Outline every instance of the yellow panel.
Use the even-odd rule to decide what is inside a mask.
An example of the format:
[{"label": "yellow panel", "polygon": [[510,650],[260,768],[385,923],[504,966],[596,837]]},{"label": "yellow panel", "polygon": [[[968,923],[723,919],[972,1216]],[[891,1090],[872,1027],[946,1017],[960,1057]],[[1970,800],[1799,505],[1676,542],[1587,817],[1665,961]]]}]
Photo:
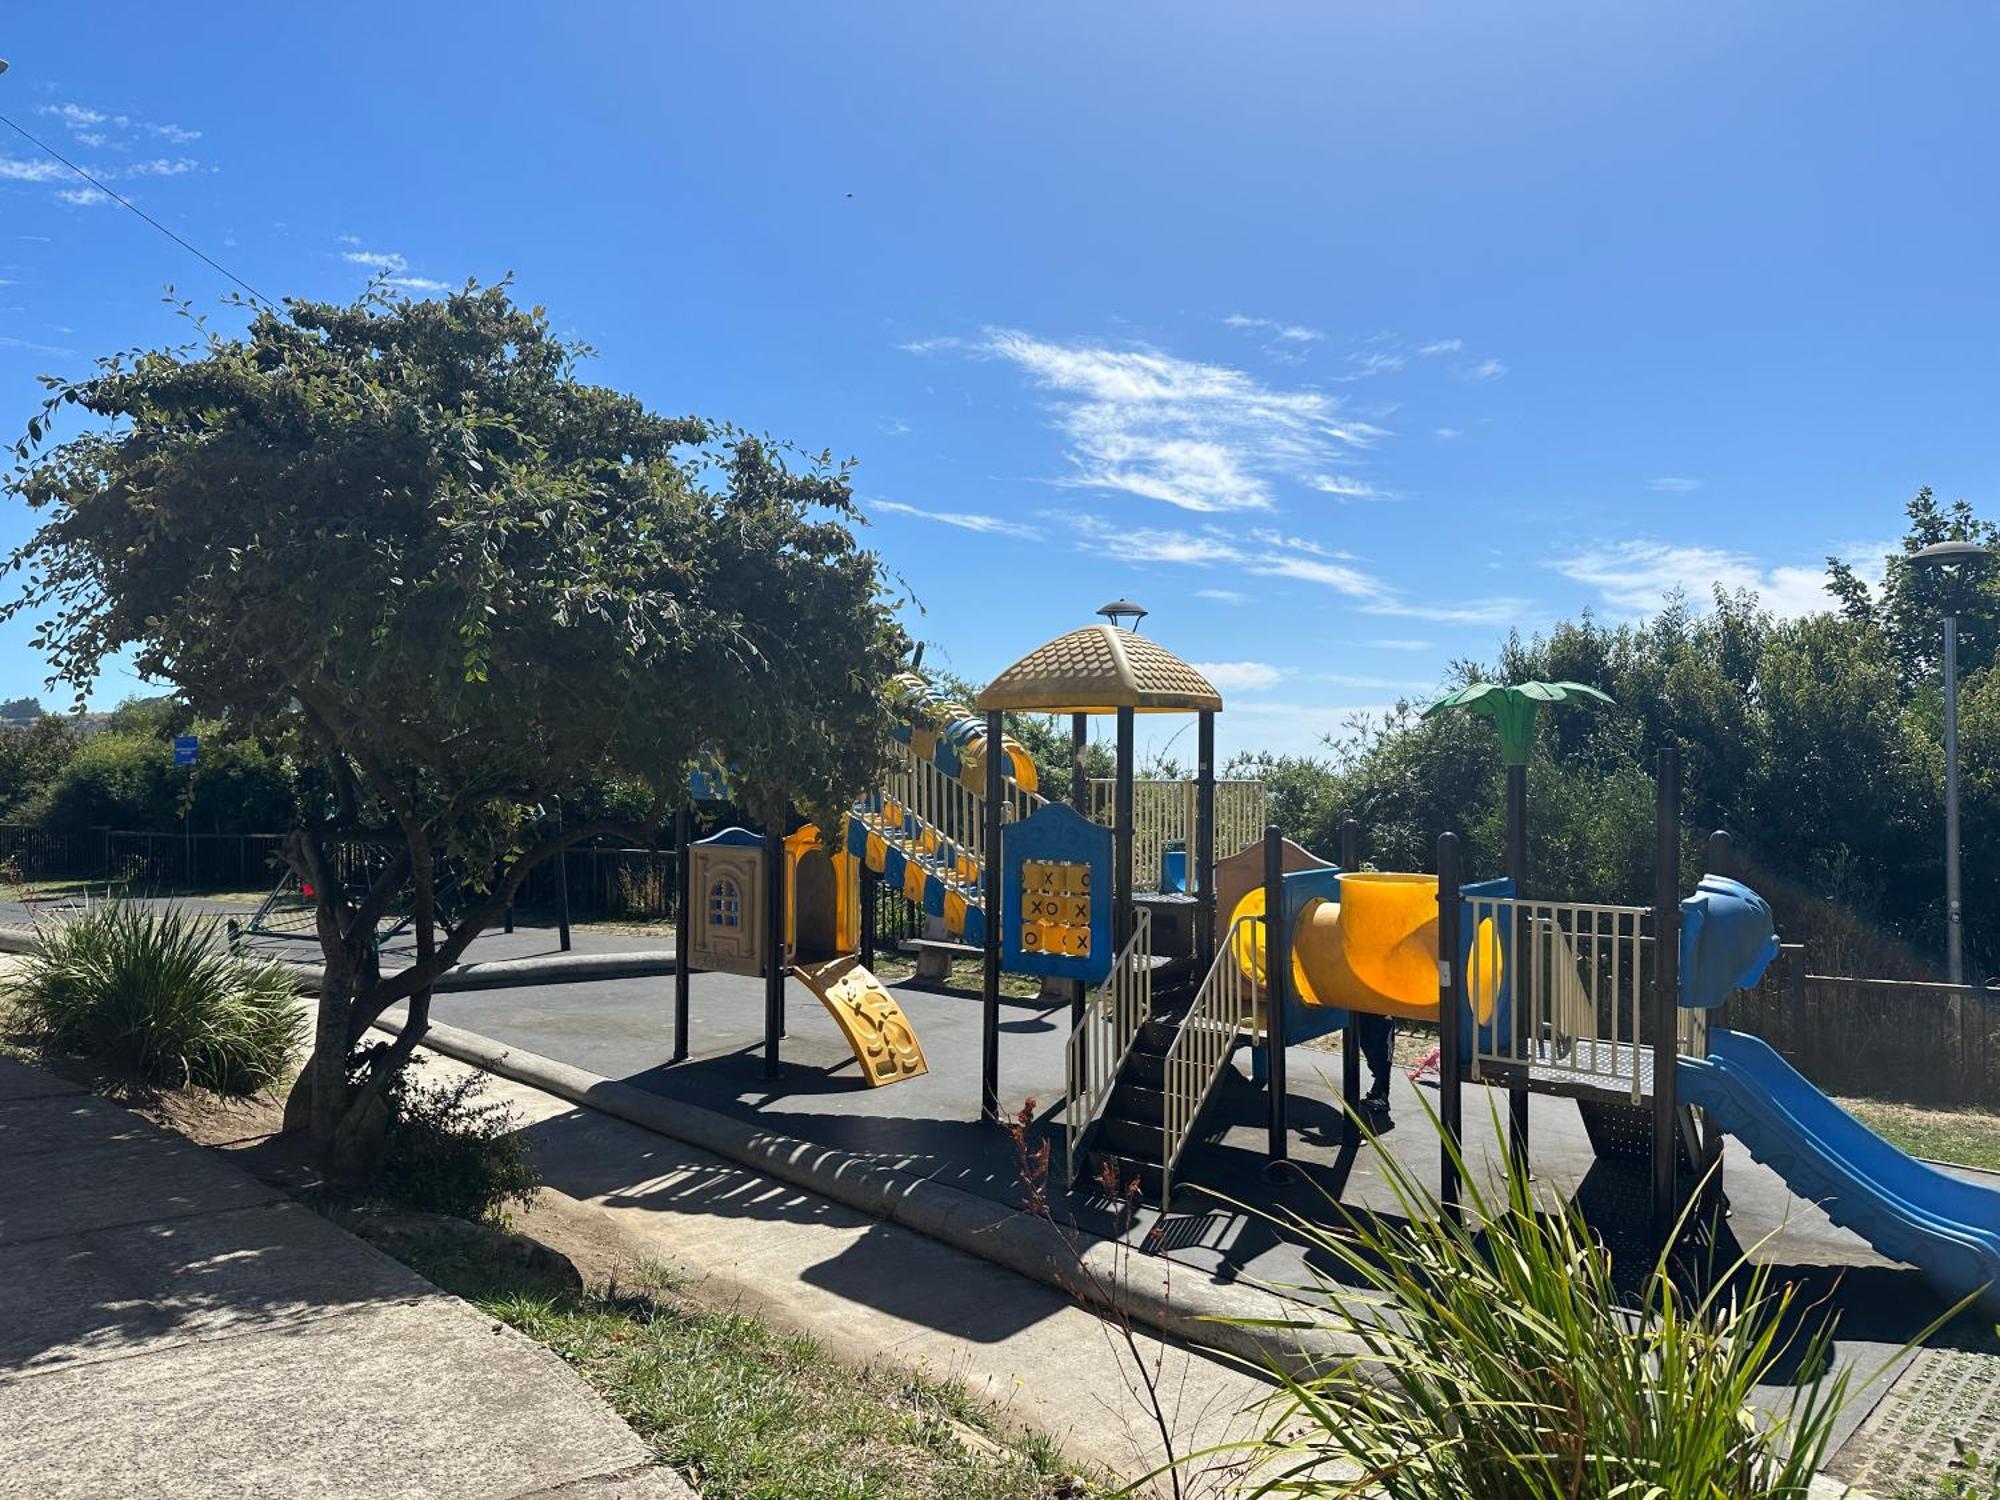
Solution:
[{"label": "yellow panel", "polygon": [[911,748],[915,758],[921,762],[928,762],[934,759],[938,741],[937,733],[932,729],[919,727],[912,729]]},{"label": "yellow panel", "polygon": [[879,875],[883,872],[886,858],[886,842],[881,835],[871,830],[866,835],[864,860],[869,870]]},{"label": "yellow panel", "polygon": [[906,900],[921,905],[923,898],[927,875],[925,869],[915,862],[905,864],[902,894]]},{"label": "yellow panel", "polygon": [[853,958],[840,958],[824,964],[797,966],[793,972],[815,993],[841,1030],[871,1087],[885,1086],[927,1073],[927,1063],[909,1020],[873,974]]},{"label": "yellow panel", "polygon": [[964,897],[955,891],[947,890],[944,897],[944,908],[943,919],[947,932],[954,936],[962,935],[968,907]]}]

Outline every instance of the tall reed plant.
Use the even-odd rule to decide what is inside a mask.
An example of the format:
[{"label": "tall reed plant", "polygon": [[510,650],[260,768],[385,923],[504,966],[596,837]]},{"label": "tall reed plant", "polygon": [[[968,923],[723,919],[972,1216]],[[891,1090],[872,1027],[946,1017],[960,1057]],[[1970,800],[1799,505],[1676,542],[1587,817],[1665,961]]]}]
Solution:
[{"label": "tall reed plant", "polygon": [[236,1095],[254,1094],[286,1078],[299,1048],[302,1013],[293,969],[276,960],[242,957],[230,952],[219,921],[170,906],[162,909],[109,901],[40,928],[38,948],[25,957],[15,988],[15,1017],[27,1032],[55,1048],[89,1057],[146,1084],[167,1087],[194,1086]]},{"label": "tall reed plant", "polygon": [[[1510,1157],[1504,1198],[1496,1198],[1460,1160],[1466,1216],[1457,1223],[1409,1169],[1384,1149],[1375,1160],[1397,1200],[1400,1218],[1370,1215],[1330,1200],[1329,1223],[1288,1214],[1284,1229],[1326,1267],[1313,1288],[1328,1310],[1312,1322],[1358,1336],[1364,1352],[1318,1376],[1286,1379],[1260,1442],[1251,1494],[1372,1495],[1394,1500],[1598,1500],[1768,1500],[1805,1495],[1849,1394],[1849,1371],[1829,1372],[1833,1325],[1746,1255],[1702,1278],[1709,1291],[1689,1291],[1664,1252],[1635,1291],[1618,1287],[1609,1252],[1570,1205],[1541,1205]],[[1776,1410],[1754,1404],[1752,1394],[1765,1384],[1790,1383]]]}]

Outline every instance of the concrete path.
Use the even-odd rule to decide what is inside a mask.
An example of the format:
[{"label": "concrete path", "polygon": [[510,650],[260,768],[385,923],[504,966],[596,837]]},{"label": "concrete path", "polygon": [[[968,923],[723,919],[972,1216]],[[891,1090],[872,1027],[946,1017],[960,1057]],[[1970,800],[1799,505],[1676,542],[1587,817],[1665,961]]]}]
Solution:
[{"label": "concrete path", "polygon": [[[1157,1467],[1166,1452],[1148,1403],[1134,1386],[1142,1362],[1155,1373],[1179,1453],[1245,1436],[1256,1427],[1249,1409],[1271,1393],[1262,1380],[1136,1330],[1131,1338],[1085,1310],[1071,1297],[945,1244],[685,1144],[491,1074],[489,1094],[519,1113],[548,1187],[595,1208],[613,1222],[635,1254],[674,1268],[704,1300],[740,1306],[815,1337],[838,1357],[856,1364],[891,1364],[962,1381],[1009,1417],[1056,1439],[1073,1459],[1131,1478]],[[426,1072],[454,1079],[470,1068],[432,1052]]]},{"label": "concrete path", "polygon": [[49,1074],[0,1057],[0,1490],[43,1497],[489,1497],[658,1500],[692,1494],[561,1360],[215,1156]]}]

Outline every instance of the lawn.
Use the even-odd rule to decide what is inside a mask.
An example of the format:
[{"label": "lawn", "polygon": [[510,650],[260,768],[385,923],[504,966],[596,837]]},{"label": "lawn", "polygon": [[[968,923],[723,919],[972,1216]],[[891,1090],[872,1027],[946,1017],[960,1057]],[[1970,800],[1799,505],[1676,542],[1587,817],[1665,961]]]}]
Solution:
[{"label": "lawn", "polygon": [[1912,1155],[2000,1172],[2000,1114],[1978,1111],[1937,1111],[1873,1099],[1843,1099],[1836,1101],[1874,1131]]},{"label": "lawn", "polygon": [[788,1334],[744,1313],[703,1307],[677,1296],[670,1278],[656,1267],[638,1267],[633,1283],[579,1293],[550,1283],[513,1260],[457,1235],[436,1235],[384,1246],[435,1283],[551,1348],[584,1376],[668,1464],[688,1477],[707,1500],[1053,1500],[1106,1493],[1078,1477],[1048,1441],[1002,1431],[960,1385],[906,1373],[846,1367],[810,1338]]}]

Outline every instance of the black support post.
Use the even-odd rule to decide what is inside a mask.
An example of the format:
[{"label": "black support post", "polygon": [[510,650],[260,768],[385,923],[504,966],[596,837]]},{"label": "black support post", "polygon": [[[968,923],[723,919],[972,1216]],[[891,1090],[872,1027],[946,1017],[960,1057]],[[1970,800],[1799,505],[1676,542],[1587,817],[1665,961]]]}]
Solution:
[{"label": "black support post", "polygon": [[[1361,1059],[1358,1019],[1351,1011],[1342,1033],[1342,1097],[1351,1119],[1361,1107]],[[1350,817],[1341,822],[1339,864],[1343,872],[1358,870],[1360,862],[1360,831],[1358,821]],[[1352,1137],[1356,1132],[1350,1122],[1347,1133]]]},{"label": "black support post", "polygon": [[1197,896],[1195,949],[1199,973],[1205,975],[1213,963],[1216,951],[1217,900],[1213,882],[1216,853],[1215,807],[1215,712],[1202,710],[1198,717],[1196,816],[1194,846],[1189,852],[1189,885]]},{"label": "black support post", "polygon": [[981,1111],[983,1119],[999,1119],[999,1010],[1001,963],[1002,856],[1004,791],[1003,770],[1003,714],[997,710],[986,713],[983,900],[984,912],[981,1078]]},{"label": "black support post", "polygon": [[1461,904],[1456,895],[1460,881],[1458,836],[1448,831],[1439,837],[1436,856],[1439,894],[1438,920],[1439,1032],[1440,1203],[1453,1222],[1461,1222],[1459,1161],[1462,1153],[1462,1086],[1460,989]]},{"label": "black support post", "polygon": [[1135,724],[1134,709],[1122,706],[1116,712],[1116,761],[1114,797],[1114,930],[1116,949],[1121,952],[1133,929],[1133,899],[1135,890],[1134,851],[1134,754]]},{"label": "black support post", "polygon": [[[1527,765],[1506,766],[1506,865],[1517,902],[1528,896]],[[1525,1075],[1535,1040],[1530,1034],[1530,1020],[1534,1013],[1533,995],[1528,991],[1530,965],[1518,965],[1515,972],[1511,1048],[1515,1061]],[[1510,1154],[1517,1170],[1525,1180],[1529,1172],[1529,1091],[1524,1083],[1510,1086],[1508,1093],[1508,1140]],[[1522,929],[1515,923],[1517,935]]]},{"label": "black support post", "polygon": [[1070,751],[1071,785],[1070,807],[1081,816],[1088,818],[1091,810],[1086,765],[1089,729],[1089,716],[1082,713],[1072,714]]},{"label": "black support post", "polygon": [[1678,1003],[1679,895],[1679,747],[1669,744],[1659,749],[1657,765],[1655,904],[1653,927],[1654,989],[1652,1054],[1653,1090],[1651,1201],[1654,1242],[1663,1249],[1679,1211],[1676,1174],[1678,1118],[1676,1076]]},{"label": "black support post", "polygon": [[1277,825],[1268,825],[1264,837],[1264,883],[1265,905],[1264,957],[1267,1071],[1269,1092],[1268,1175],[1277,1176],[1285,1173],[1289,1147],[1285,1020],[1290,971],[1290,934],[1283,920],[1283,836]]},{"label": "black support post", "polygon": [[862,966],[873,970],[877,956],[877,929],[881,876],[867,867],[866,862],[861,860],[858,878],[858,940],[859,956]]},{"label": "black support post", "polygon": [[[560,951],[570,952],[572,944],[569,884],[567,866],[568,849],[565,845],[558,848],[557,854],[559,943]],[[563,815],[559,800],[555,807],[555,832],[559,842],[563,836]]]},{"label": "black support post", "polygon": [[785,982],[784,939],[785,893],[783,838],[777,831],[766,831],[763,844],[766,884],[766,937],[764,957],[765,993],[765,1050],[764,1075],[767,1080],[777,1080],[781,1075],[780,1043],[784,1033],[784,986]]},{"label": "black support post", "polygon": [[692,813],[685,805],[677,812],[675,821],[676,863],[675,962],[672,1061],[679,1062],[689,1057],[690,987],[690,959],[692,916],[690,843],[692,830]]}]

